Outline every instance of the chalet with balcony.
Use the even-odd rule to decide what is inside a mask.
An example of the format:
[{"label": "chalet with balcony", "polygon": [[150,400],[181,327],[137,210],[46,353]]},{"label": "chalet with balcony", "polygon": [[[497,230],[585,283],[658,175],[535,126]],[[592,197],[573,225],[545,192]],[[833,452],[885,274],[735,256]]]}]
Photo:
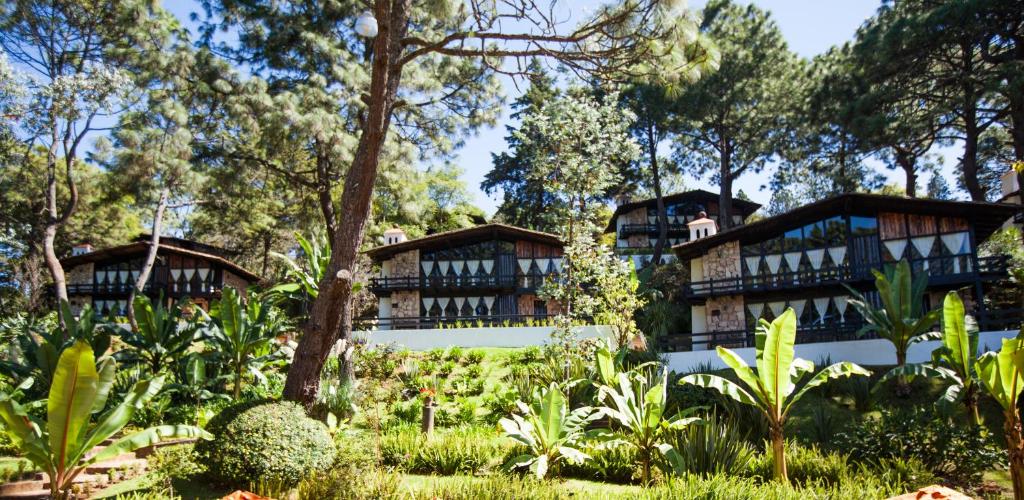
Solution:
[{"label": "chalet with balcony", "polygon": [[390,229],[384,233],[385,245],[366,251],[379,270],[369,283],[370,290],[378,297],[378,329],[403,329],[434,328],[445,325],[516,324],[546,318],[559,312],[558,302],[541,300],[536,294],[544,281],[559,275],[562,269],[563,242],[554,235],[501,224],[485,224],[469,228],[434,234],[409,241],[401,229]]},{"label": "chalet with balcony", "polygon": [[863,323],[849,303],[850,295],[844,284],[856,289],[878,305],[872,271],[907,258],[914,272],[928,274],[926,308],[940,307],[945,292],[959,289],[984,330],[1018,328],[1024,311],[986,311],[983,298],[991,282],[1006,277],[1008,260],[1004,257],[978,258],[977,246],[1021,210],[1018,205],[933,200],[847,193],[743,226],[700,236],[672,248],[679,260],[690,265],[690,282],[683,284],[683,293],[692,308],[692,331],[666,339],[663,347],[669,350],[704,350],[720,345],[731,347],[752,347],[758,318],[772,319],[791,306],[799,318],[798,342],[853,340]]},{"label": "chalet with balcony", "polygon": [[[222,289],[227,285],[242,290],[260,280],[259,276],[230,261],[232,254],[227,250],[193,241],[170,237],[161,237],[155,264],[142,293],[154,300],[161,296],[170,301],[188,299],[207,310],[211,300],[218,298]],[[97,314],[126,315],[130,292],[138,277],[149,248],[149,235],[143,235],[130,244],[95,250],[88,244],[76,245],[72,251],[72,255],[61,260],[67,275],[67,289],[72,309],[76,312],[89,303]]]},{"label": "chalet with balcony", "polygon": [[[621,199],[604,233],[616,233],[615,252],[624,259],[631,259],[637,269],[650,264],[654,247],[659,234],[657,204],[657,200],[653,198],[634,202]],[[689,241],[690,233],[687,224],[697,218],[699,213],[704,212],[712,220],[719,222],[718,194],[702,190],[692,190],[663,197],[668,219],[668,239],[662,261],[667,262],[673,260],[674,256],[669,248]],[[742,225],[748,217],[759,209],[760,205],[751,201],[736,199],[733,203],[732,225]]]}]

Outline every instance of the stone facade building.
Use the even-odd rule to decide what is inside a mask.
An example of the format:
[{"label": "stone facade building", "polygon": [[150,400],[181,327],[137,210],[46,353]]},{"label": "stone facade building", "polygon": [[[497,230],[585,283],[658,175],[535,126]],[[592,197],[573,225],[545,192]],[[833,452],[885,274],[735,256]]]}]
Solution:
[{"label": "stone facade building", "polygon": [[849,194],[837,196],[746,225],[701,236],[673,247],[676,257],[690,266],[690,281],[682,284],[684,295],[691,308],[691,332],[666,339],[664,347],[670,350],[702,350],[721,345],[729,347],[752,347],[758,319],[773,320],[788,307],[795,310],[799,322],[797,342],[853,340],[864,323],[849,304],[849,285],[878,306],[879,300],[871,271],[907,259],[914,273],[927,273],[929,281],[926,297],[927,309],[941,306],[943,296],[950,290],[958,290],[983,329],[1018,328],[1022,311],[988,310],[983,299],[993,282],[1006,277],[1008,259],[1004,256],[978,257],[978,245],[1021,209],[1011,204],[929,200],[862,194]]},{"label": "stone facade building", "polygon": [[391,229],[384,233],[385,245],[371,249],[367,253],[379,270],[370,281],[370,289],[378,298],[377,324],[380,329],[417,329],[460,324],[468,326],[482,323],[517,324],[546,319],[559,313],[558,302],[539,299],[537,292],[546,279],[554,279],[561,273],[563,244],[557,236],[501,224],[484,224],[469,228],[430,235],[410,241],[400,229]]},{"label": "stone facade building", "polygon": [[[218,298],[222,289],[229,286],[241,290],[260,281],[259,276],[230,261],[230,251],[193,241],[170,237],[161,237],[156,261],[142,293],[154,300],[161,295],[168,301],[187,299],[207,310],[211,300]],[[76,313],[89,304],[98,315],[125,315],[128,307],[127,301],[149,249],[149,236],[144,234],[131,243],[95,251],[90,244],[75,245],[72,255],[61,260],[67,275],[67,287],[70,305]]]},{"label": "stone facade building", "polygon": [[[620,200],[604,233],[616,233],[615,251],[621,258],[632,260],[637,270],[651,263],[653,250],[659,234],[657,203],[655,198],[637,201]],[[692,190],[663,197],[668,221],[668,238],[662,258],[664,263],[675,259],[669,247],[691,240],[687,224],[697,218],[702,211],[713,221],[719,222],[718,195],[707,191]],[[742,225],[748,217],[760,208],[759,204],[745,200],[735,199],[733,203],[732,225]]]}]

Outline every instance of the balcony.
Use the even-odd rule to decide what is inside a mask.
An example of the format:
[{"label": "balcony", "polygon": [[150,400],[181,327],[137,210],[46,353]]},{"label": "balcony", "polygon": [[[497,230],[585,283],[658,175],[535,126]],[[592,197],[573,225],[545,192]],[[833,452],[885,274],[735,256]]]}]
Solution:
[{"label": "balcony", "polygon": [[[629,235],[639,234],[656,235],[659,231],[658,224],[625,224],[619,228],[619,239],[626,239]],[[687,238],[689,233],[686,223],[668,223],[668,233],[671,235],[682,235]]]},{"label": "balcony", "polygon": [[511,275],[483,276],[476,275],[472,276],[454,276],[432,277],[413,276],[403,277],[377,277],[369,279],[369,287],[373,293],[407,290],[436,291],[487,290],[533,290],[540,287],[548,277],[539,275]]},{"label": "balcony", "polygon": [[503,315],[494,315],[406,317],[372,318],[355,320],[354,328],[358,330],[391,330],[465,328],[507,327],[531,327],[552,326],[555,315],[542,314],[530,315],[513,314]]},{"label": "balcony", "polygon": [[[790,290],[814,287],[826,287],[861,281],[874,281],[872,270],[881,268],[885,265],[875,262],[866,264],[824,268],[819,270],[801,270],[801,271],[717,279],[694,282],[683,285],[683,294],[690,299],[701,299],[709,297]],[[970,254],[922,259],[911,259],[910,263],[915,272],[929,271],[929,285],[941,285],[961,283],[978,279],[985,280],[1000,279],[1006,276],[1009,262],[1009,256],[998,256],[977,258],[977,269],[962,269],[952,263],[956,259],[971,258]]]},{"label": "balcony", "polygon": [[[738,330],[740,331],[723,331],[694,334],[682,334],[670,335],[659,338],[656,343],[661,352],[679,352],[713,350],[719,346],[732,349],[750,347],[754,347],[755,335],[753,331]],[[859,320],[832,324],[817,324],[798,327],[796,339],[796,344],[803,344],[855,340],[877,338],[872,334],[856,335],[864,324]]]},{"label": "balcony", "polygon": [[[66,285],[68,295],[118,296],[128,296],[134,284],[124,283],[102,284],[90,283],[70,283]],[[173,290],[170,284],[158,282],[155,286],[151,281],[144,286],[143,293],[151,296],[162,292],[167,297],[197,297],[212,296],[220,293],[220,288],[207,284],[203,289],[197,286],[186,289],[180,285],[177,290]]]}]

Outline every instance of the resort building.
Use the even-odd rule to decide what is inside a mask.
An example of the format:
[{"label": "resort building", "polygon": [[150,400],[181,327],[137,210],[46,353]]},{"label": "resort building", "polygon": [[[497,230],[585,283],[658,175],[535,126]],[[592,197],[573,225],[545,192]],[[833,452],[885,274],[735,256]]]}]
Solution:
[{"label": "resort building", "polygon": [[[241,290],[259,281],[259,276],[230,261],[231,253],[224,249],[180,238],[161,237],[156,260],[143,293],[152,299],[162,296],[169,301],[187,299],[207,310],[211,300],[218,298],[225,285]],[[72,255],[61,260],[67,276],[67,289],[72,310],[77,313],[85,304],[90,304],[95,312],[104,316],[109,314],[122,315],[126,314],[130,292],[138,277],[149,248],[150,235],[143,235],[131,243],[95,251],[90,244],[75,245]]]},{"label": "resort building", "polygon": [[[634,202],[621,199],[604,233],[616,233],[615,252],[623,258],[632,260],[635,267],[639,269],[651,263],[652,255],[659,234],[657,200],[653,198]],[[687,224],[698,218],[698,214],[704,212],[712,221],[719,222],[718,194],[702,190],[692,190],[663,197],[668,219],[668,239],[661,259],[664,264],[675,259],[669,247],[690,241],[690,231]],[[737,226],[744,224],[748,217],[760,208],[760,204],[736,198],[733,202],[732,225]]]},{"label": "resort building", "polygon": [[409,241],[401,229],[390,229],[384,233],[384,245],[366,252],[380,272],[368,282],[370,289],[378,297],[378,329],[412,329],[456,325],[472,326],[481,324],[530,323],[559,313],[558,302],[541,300],[536,293],[546,279],[558,275],[562,269],[563,243],[556,235],[494,223],[435,234]]},{"label": "resort building", "polygon": [[662,347],[668,350],[707,350],[719,345],[734,347],[752,347],[758,318],[772,319],[791,306],[799,317],[798,343],[854,339],[863,322],[849,304],[848,284],[878,306],[872,271],[907,258],[914,272],[928,274],[926,308],[940,307],[945,292],[959,289],[983,330],[1019,326],[1022,311],[987,311],[983,300],[988,284],[1006,276],[1008,261],[1005,256],[978,258],[978,245],[1021,210],[1019,205],[931,200],[849,193],[804,206],[786,213],[720,232],[713,231],[672,248],[679,260],[688,264],[691,280],[683,285],[683,293],[691,308],[691,332],[664,339]]}]

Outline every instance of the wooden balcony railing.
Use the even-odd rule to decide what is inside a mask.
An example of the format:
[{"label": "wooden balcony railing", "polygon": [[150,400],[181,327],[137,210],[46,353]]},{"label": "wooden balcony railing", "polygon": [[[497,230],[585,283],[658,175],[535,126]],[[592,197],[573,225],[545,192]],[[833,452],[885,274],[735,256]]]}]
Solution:
[{"label": "wooden balcony railing", "polygon": [[496,289],[536,289],[543,285],[545,279],[552,279],[552,276],[532,275],[473,275],[469,276],[454,276],[432,277],[413,276],[403,277],[377,277],[369,279],[369,287],[374,293],[401,290],[439,290]]},{"label": "wooden balcony railing", "polygon": [[[874,262],[836,267],[825,267],[821,269],[716,279],[692,282],[683,285],[683,294],[690,298],[702,298],[718,296],[824,286],[837,286],[841,284],[875,279],[870,270],[884,267],[883,263]],[[977,258],[977,269],[970,265],[952,266],[953,259],[970,260],[971,255],[964,255],[933,257],[925,259],[909,259],[910,264],[916,273],[927,270],[931,284],[946,284],[972,280],[976,278],[991,279],[1006,276],[1009,262],[1008,256],[998,256]]]},{"label": "wooden balcony railing", "polygon": [[[658,224],[625,224],[619,228],[619,238],[624,239],[630,235],[639,234],[656,234],[660,231]],[[668,223],[668,232],[675,235],[682,234],[689,235],[686,224],[680,223]]]}]

